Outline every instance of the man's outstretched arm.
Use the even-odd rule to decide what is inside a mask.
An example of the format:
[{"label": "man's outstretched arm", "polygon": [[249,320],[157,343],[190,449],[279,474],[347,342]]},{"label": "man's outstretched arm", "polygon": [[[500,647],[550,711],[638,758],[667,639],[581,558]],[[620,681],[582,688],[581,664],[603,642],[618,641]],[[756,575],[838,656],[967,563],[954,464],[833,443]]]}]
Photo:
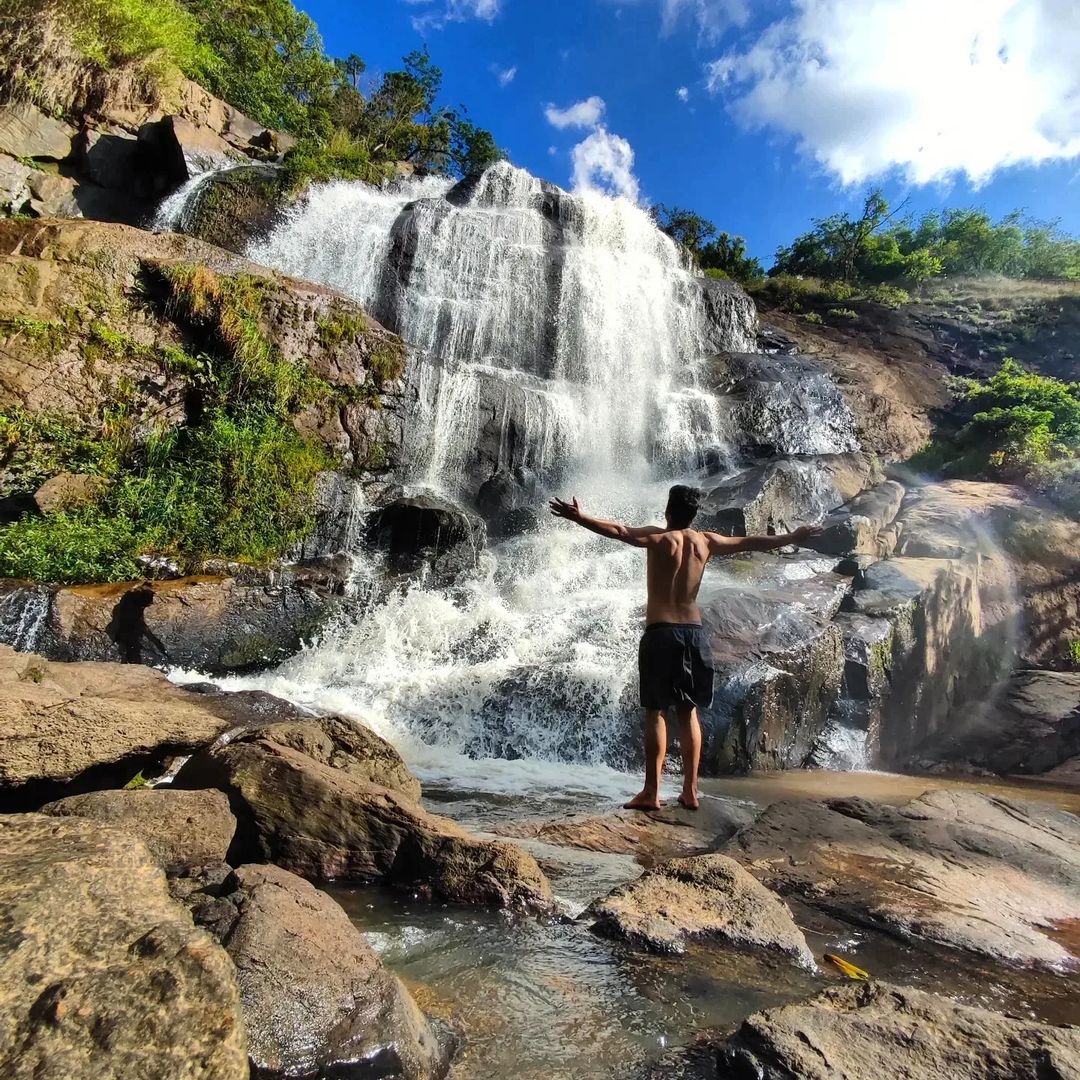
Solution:
[{"label": "man's outstretched arm", "polygon": [[724,555],[747,551],[765,551],[802,543],[821,534],[822,530],[819,526],[803,525],[789,533],[772,535],[762,535],[738,537],[726,536],[710,532],[706,533],[712,555]]},{"label": "man's outstretched arm", "polygon": [[599,535],[638,547],[645,547],[648,536],[664,531],[655,526],[633,527],[589,516],[582,511],[575,496],[570,502],[559,499],[552,499],[550,503],[551,512],[554,516],[567,519]]}]

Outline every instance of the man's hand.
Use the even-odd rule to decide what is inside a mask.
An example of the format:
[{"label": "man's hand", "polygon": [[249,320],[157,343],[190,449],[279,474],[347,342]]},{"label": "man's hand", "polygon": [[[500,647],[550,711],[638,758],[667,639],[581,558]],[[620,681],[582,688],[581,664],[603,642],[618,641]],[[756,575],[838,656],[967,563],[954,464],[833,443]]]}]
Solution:
[{"label": "man's hand", "polygon": [[550,502],[550,506],[551,512],[554,516],[566,519],[576,523],[580,523],[582,519],[583,515],[576,497],[569,502],[554,497]]},{"label": "man's hand", "polygon": [[793,543],[801,543],[807,540],[815,538],[821,535],[823,531],[821,527],[816,525],[803,525],[792,531],[790,535]]}]

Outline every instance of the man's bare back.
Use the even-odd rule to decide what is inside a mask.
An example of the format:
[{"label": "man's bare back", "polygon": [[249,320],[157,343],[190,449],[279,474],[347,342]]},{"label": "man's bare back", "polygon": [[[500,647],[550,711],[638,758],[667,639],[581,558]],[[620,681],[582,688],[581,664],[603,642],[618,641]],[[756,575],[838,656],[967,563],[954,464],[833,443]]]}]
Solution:
[{"label": "man's bare back", "polygon": [[702,741],[697,709],[708,706],[712,699],[713,667],[712,657],[697,598],[705,567],[712,556],[773,549],[797,543],[820,532],[815,526],[803,526],[786,535],[733,537],[691,529],[701,492],[678,484],[670,491],[665,526],[631,527],[586,515],[576,501],[551,500],[551,512],[605,537],[647,550],[647,590],[646,629],[639,651],[641,703],[645,710],[646,781],[643,791],[626,804],[627,808],[646,810],[659,809],[660,778],[666,753],[665,711],[674,708],[680,720],[680,747],[683,759],[683,789],[678,802],[688,809],[698,807],[697,776]]}]

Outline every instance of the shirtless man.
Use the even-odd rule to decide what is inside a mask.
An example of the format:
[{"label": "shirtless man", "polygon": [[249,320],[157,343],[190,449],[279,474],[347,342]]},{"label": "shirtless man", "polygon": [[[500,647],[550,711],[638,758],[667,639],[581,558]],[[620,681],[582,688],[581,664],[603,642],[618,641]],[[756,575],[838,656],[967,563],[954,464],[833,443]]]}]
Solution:
[{"label": "shirtless man", "polygon": [[713,661],[708,639],[702,626],[697,597],[705,565],[712,556],[748,551],[763,551],[798,543],[821,532],[816,526],[803,526],[790,533],[770,536],[733,537],[690,529],[703,494],[696,488],[680,485],[671,487],[665,514],[666,526],[630,527],[586,515],[576,500],[551,500],[551,512],[600,535],[647,551],[647,595],[646,626],[639,648],[640,701],[646,711],[644,729],[646,776],[644,789],[624,806],[629,809],[655,810],[660,808],[660,780],[666,753],[665,711],[674,707],[680,723],[680,746],[683,763],[683,786],[678,802],[688,809],[698,809],[697,779],[701,747],[701,733],[697,709],[711,706],[713,690]]}]

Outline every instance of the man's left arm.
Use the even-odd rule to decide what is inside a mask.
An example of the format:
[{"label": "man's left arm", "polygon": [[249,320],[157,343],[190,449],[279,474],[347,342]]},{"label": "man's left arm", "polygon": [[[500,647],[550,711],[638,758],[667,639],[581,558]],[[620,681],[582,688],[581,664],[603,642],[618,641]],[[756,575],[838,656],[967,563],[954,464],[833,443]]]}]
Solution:
[{"label": "man's left arm", "polygon": [[571,500],[551,499],[550,506],[553,515],[573,522],[603,537],[619,541],[635,547],[645,547],[649,537],[663,531],[655,526],[633,527],[591,516],[582,511],[576,497]]}]

